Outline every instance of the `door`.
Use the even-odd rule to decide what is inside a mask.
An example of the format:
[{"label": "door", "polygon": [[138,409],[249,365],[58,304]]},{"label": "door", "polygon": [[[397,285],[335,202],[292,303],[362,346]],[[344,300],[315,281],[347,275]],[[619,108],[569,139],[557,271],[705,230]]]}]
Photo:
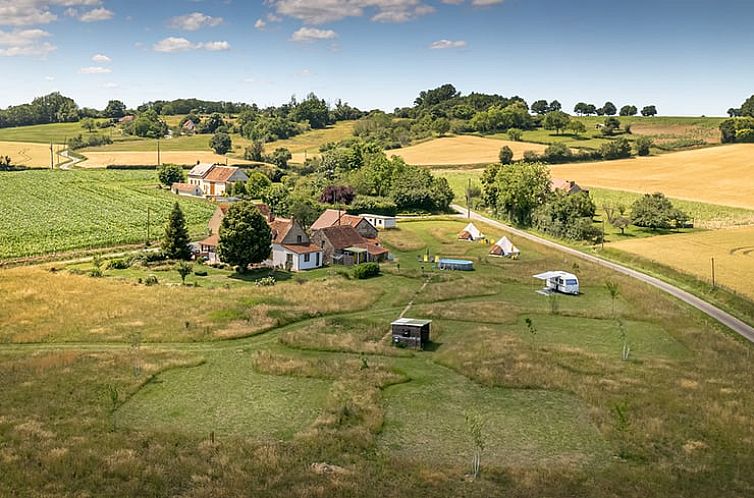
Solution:
[{"label": "door", "polygon": [[316,263],[315,267],[319,267],[321,266],[321,262],[320,257],[321,257],[321,253],[317,252],[316,255]]},{"label": "door", "polygon": [[210,195],[215,195],[215,185],[214,183],[210,183]]}]

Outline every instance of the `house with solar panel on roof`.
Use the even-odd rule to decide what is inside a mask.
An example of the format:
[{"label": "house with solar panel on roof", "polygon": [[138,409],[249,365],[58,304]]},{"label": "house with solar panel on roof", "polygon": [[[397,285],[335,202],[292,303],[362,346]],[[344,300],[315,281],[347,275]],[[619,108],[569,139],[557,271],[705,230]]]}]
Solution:
[{"label": "house with solar panel on roof", "polygon": [[233,184],[237,182],[246,182],[249,178],[240,168],[236,167],[204,163],[198,163],[189,171],[187,184],[192,187],[198,186],[203,196],[213,198],[226,196],[230,191]]}]

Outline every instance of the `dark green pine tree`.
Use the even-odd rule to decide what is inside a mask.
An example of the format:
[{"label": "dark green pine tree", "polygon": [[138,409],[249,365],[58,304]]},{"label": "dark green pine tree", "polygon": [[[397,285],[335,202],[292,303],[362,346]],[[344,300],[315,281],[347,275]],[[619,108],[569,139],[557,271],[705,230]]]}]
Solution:
[{"label": "dark green pine tree", "polygon": [[179,204],[176,202],[172,210],[166,226],[161,246],[163,252],[169,259],[176,259],[187,260],[191,258],[190,240],[184,216]]}]

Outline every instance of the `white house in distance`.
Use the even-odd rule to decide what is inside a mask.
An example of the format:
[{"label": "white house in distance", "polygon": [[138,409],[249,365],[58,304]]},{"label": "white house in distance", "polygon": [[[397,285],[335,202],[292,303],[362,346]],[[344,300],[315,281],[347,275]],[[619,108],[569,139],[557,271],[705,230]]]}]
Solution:
[{"label": "white house in distance", "polygon": [[484,234],[472,223],[470,223],[459,233],[458,238],[462,240],[473,241],[484,239]]},{"label": "white house in distance", "polygon": [[224,166],[212,164],[199,163],[191,169],[188,175],[188,184],[198,186],[204,196],[211,197],[219,197],[225,195],[233,184],[237,182],[244,182],[248,181],[248,177],[240,168]]},{"label": "white house in distance", "polygon": [[[264,204],[257,204],[256,206],[265,218],[271,229],[272,235],[272,249],[270,258],[264,263],[268,266],[286,269],[292,271],[301,271],[323,267],[324,262],[323,250],[318,246],[312,244],[308,235],[301,225],[294,219],[276,218],[271,214],[268,206]],[[220,204],[208,224],[209,234],[208,238],[198,243],[199,254],[213,263],[218,262],[217,249],[219,242],[219,227],[231,204]]]},{"label": "white house in distance", "polygon": [[181,196],[202,197],[202,191],[199,185],[188,183],[184,183],[178,182],[172,184],[170,188],[173,193]]},{"label": "white house in distance", "polygon": [[371,214],[361,214],[360,216],[365,219],[375,227],[379,229],[393,229],[397,227],[397,221],[396,217],[392,216],[388,216]]}]

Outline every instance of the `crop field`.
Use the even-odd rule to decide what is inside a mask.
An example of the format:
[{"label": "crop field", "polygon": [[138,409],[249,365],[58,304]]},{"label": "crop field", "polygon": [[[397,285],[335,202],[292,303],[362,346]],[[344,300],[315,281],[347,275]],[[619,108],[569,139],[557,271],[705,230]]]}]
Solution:
[{"label": "crop field", "polygon": [[543,152],[546,147],[540,144],[499,140],[468,135],[462,135],[435,139],[405,148],[386,151],[387,156],[395,155],[402,157],[408,164],[424,166],[442,166],[486,164],[499,161],[499,150],[506,145],[514,151],[514,158],[518,159],[522,158],[525,151],[531,150],[539,153]]},{"label": "crop field", "polygon": [[[150,152],[83,152],[88,159],[77,166],[86,168],[101,168],[111,165],[157,165],[157,152],[155,150]],[[223,164],[227,161],[232,164],[252,164],[248,161],[219,155],[211,151],[195,150],[197,151],[161,151],[160,156],[161,163],[171,163],[181,165],[193,165],[198,161],[202,162]]]},{"label": "crop field", "polygon": [[754,144],[736,144],[649,157],[603,162],[552,166],[551,170],[554,177],[572,180],[587,186],[643,193],[662,192],[673,198],[748,209],[754,209]]},{"label": "crop field", "polygon": [[[0,270],[0,288],[10,304],[0,308],[0,322],[13,324],[0,339],[0,457],[3,463],[2,495],[30,495],[43,488],[48,494],[234,496],[255,490],[255,496],[497,496],[604,497],[750,495],[754,487],[748,468],[754,424],[746,409],[754,400],[748,345],[735,340],[695,313],[655,289],[514,237],[523,253],[518,261],[486,256],[489,246],[455,240],[466,220],[450,217],[400,222],[399,229],[382,233],[397,260],[367,282],[351,279],[341,267],[292,276],[280,272],[275,287],[254,286],[261,273],[241,277],[226,270],[210,270],[207,277],[192,276],[182,287],[173,268],[133,266],[125,270],[105,270],[101,279],[88,276],[89,263]],[[412,301],[406,316],[433,319],[432,344],[423,352],[390,347],[388,323]],[[578,272],[583,295],[549,299],[537,294],[531,274],[556,267]],[[437,272],[419,260],[425,252],[474,260],[475,272]],[[466,477],[474,447],[468,420],[480,420],[485,445],[480,479]],[[613,301],[604,285],[608,279],[618,284],[619,295]],[[138,279],[153,273],[160,281],[152,287],[138,283]],[[632,348],[629,361],[620,360],[624,342]],[[502,233],[480,224],[491,239]]]},{"label": "crop field", "polygon": [[[45,144],[25,142],[0,142],[0,157],[9,156],[15,165],[30,167],[50,167],[51,157],[50,144]],[[57,153],[61,146],[57,145],[53,145],[53,152]],[[56,164],[59,159],[56,154],[54,158]]]},{"label": "crop field", "polygon": [[656,237],[650,240],[627,240],[611,244],[613,248],[646,258],[711,283],[712,264],[711,259],[715,260],[716,282],[754,301],[754,290],[751,286],[751,280],[754,273],[754,226],[740,228]]},{"label": "crop field", "polygon": [[0,128],[0,141],[23,142],[40,143],[49,145],[51,142],[61,144],[65,143],[67,139],[80,134],[84,135],[88,132],[83,128],[79,122],[61,123],[37,125],[18,127]]},{"label": "crop field", "polygon": [[157,188],[156,171],[58,171],[40,170],[4,173],[0,175],[0,187],[5,193],[0,200],[0,230],[3,235],[0,241],[0,260],[77,249],[143,242],[147,235],[148,208],[151,216],[151,239],[159,238],[172,205],[178,200],[182,205],[190,231],[196,235],[204,233],[206,224],[214,209],[209,203],[192,199],[178,198],[169,192]]}]

